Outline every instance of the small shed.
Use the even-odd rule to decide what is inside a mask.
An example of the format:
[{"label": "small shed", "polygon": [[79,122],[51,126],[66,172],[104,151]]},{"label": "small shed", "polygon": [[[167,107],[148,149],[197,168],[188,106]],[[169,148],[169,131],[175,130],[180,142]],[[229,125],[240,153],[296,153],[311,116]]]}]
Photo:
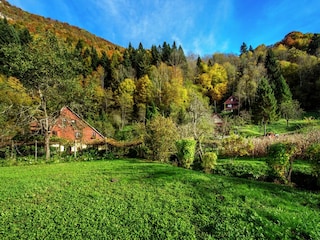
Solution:
[{"label": "small shed", "polygon": [[223,121],[222,117],[218,114],[213,114],[213,116],[212,116],[214,124],[219,127],[223,125]]}]

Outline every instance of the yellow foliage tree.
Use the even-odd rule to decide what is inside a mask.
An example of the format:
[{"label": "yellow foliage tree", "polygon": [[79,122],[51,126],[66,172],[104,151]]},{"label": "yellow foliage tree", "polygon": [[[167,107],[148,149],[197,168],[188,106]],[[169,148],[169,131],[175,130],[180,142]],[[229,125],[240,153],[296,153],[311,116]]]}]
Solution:
[{"label": "yellow foliage tree", "polygon": [[0,138],[13,137],[15,134],[23,132],[28,125],[29,121],[29,114],[30,107],[34,101],[29,95],[24,87],[18,79],[13,77],[8,78],[0,75],[0,94],[1,98],[0,105],[0,126],[1,124],[0,133]]},{"label": "yellow foliage tree", "polygon": [[152,83],[147,74],[136,81],[136,87],[134,96],[135,98],[135,103],[137,104],[138,110],[138,115],[139,121],[143,121],[145,120],[146,112],[146,106],[148,102],[150,102],[152,95]]},{"label": "yellow foliage tree", "polygon": [[180,111],[185,111],[186,108],[188,104],[188,94],[183,82],[183,74],[180,68],[178,67],[168,67],[169,73],[170,73],[169,77],[169,81],[166,81],[164,84],[163,98],[164,100],[163,102],[165,107],[170,113],[172,116],[176,116]]},{"label": "yellow foliage tree", "polygon": [[202,72],[198,78],[198,83],[203,87],[204,91],[210,98],[215,104],[215,109],[216,107],[216,102],[221,100],[226,92],[227,91],[228,77],[227,72],[223,65],[216,63],[212,66],[208,66],[204,63],[203,62]]},{"label": "yellow foliage tree", "polygon": [[123,129],[127,119],[127,115],[132,112],[134,101],[133,95],[135,91],[136,87],[134,81],[128,78],[123,81],[120,84],[117,91],[117,101],[119,105],[121,112],[121,125]]}]

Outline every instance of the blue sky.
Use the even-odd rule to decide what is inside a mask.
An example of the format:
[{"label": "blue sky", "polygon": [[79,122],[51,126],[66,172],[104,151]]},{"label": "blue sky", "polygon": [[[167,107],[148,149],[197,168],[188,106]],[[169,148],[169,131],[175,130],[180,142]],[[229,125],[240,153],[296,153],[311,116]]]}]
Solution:
[{"label": "blue sky", "polygon": [[92,33],[114,43],[124,47],[128,46],[130,41],[134,48],[141,42],[145,48],[149,48],[153,45],[162,45],[164,41],[171,44],[175,41],[182,46],[186,54],[194,53],[201,56],[210,55],[217,52],[239,54],[240,45],[244,42],[254,48],[261,44],[269,45],[282,40],[287,33],[294,31],[320,33],[320,0],[315,0],[8,0],[9,3],[29,12],[71,24],[83,28]]}]

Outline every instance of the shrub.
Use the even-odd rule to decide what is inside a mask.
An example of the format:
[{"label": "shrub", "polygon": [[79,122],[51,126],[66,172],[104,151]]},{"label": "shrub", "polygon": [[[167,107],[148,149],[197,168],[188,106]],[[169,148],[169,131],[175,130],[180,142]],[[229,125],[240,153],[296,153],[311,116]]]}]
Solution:
[{"label": "shrub", "polygon": [[181,139],[176,142],[177,152],[177,156],[180,167],[181,166],[185,168],[190,168],[194,160],[195,154],[196,145],[196,141],[193,139]]},{"label": "shrub", "polygon": [[207,173],[214,169],[217,163],[217,158],[218,158],[216,153],[212,152],[207,152],[203,154],[202,158],[202,162],[201,164],[205,172],[207,172]]},{"label": "shrub", "polygon": [[301,134],[303,133],[289,134],[281,134],[278,136],[273,138],[267,137],[261,137],[252,139],[254,147],[253,154],[256,157],[264,157],[268,155],[268,149],[270,145],[277,143],[284,142],[289,143],[289,142],[295,145],[296,147],[295,153],[295,157],[298,158],[304,159],[308,157],[306,151],[307,148],[314,143],[320,143],[320,131],[318,130],[314,130],[307,133]]},{"label": "shrub", "polygon": [[320,143],[317,143],[310,145],[307,150],[307,153],[312,163],[313,169],[313,174],[317,177],[318,181],[317,181],[319,186],[320,184]]},{"label": "shrub", "polygon": [[275,144],[270,145],[268,149],[268,156],[266,162],[270,168],[271,172],[272,175],[282,181],[286,183],[291,181],[291,177],[293,161],[293,156],[296,148],[294,144],[290,143],[273,143]]},{"label": "shrub", "polygon": [[268,166],[264,163],[266,162],[262,162],[258,164],[248,161],[249,162],[237,161],[232,161],[234,162],[227,161],[223,161],[218,164],[217,165],[213,171],[213,173],[221,175],[237,177],[250,179],[261,180],[267,180],[268,176]]},{"label": "shrub", "polygon": [[243,137],[239,135],[232,134],[227,138],[223,139],[222,143],[221,154],[225,156],[234,157],[242,156],[246,156],[250,155],[254,147],[252,143],[253,142],[248,139],[244,138]]},{"label": "shrub", "polygon": [[177,128],[175,124],[171,118],[166,118],[162,116],[156,116],[146,124],[146,128],[145,143],[148,149],[150,150],[153,160],[164,162],[168,161],[170,156],[175,150],[175,143],[178,135]]}]

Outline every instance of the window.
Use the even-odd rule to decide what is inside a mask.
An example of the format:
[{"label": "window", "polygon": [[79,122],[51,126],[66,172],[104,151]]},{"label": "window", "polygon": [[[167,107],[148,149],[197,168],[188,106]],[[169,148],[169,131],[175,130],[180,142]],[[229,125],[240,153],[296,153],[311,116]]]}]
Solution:
[{"label": "window", "polygon": [[76,122],[76,120],[72,119],[71,122],[71,123],[73,126]]},{"label": "window", "polygon": [[96,132],[94,131],[93,130],[91,138],[94,139],[96,138]]},{"label": "window", "polygon": [[62,127],[66,127],[67,123],[67,120],[64,118],[62,118]]},{"label": "window", "polygon": [[227,106],[228,108],[232,108],[232,104],[228,104]]},{"label": "window", "polygon": [[75,137],[76,139],[80,139],[81,137],[81,133],[79,132],[75,132]]}]

